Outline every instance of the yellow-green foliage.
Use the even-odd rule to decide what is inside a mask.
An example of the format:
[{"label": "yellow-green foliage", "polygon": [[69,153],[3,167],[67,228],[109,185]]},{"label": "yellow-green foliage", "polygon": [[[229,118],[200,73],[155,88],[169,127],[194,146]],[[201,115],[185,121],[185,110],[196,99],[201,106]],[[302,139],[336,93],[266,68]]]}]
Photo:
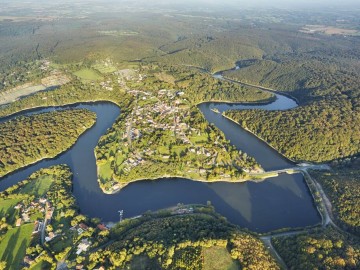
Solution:
[{"label": "yellow-green foliage", "polygon": [[23,116],[0,124],[0,177],[17,169],[45,158],[50,158],[54,157],[72,146],[80,135],[94,124],[96,120],[96,114],[89,110],[68,110],[58,111],[29,116]]},{"label": "yellow-green foliage", "polygon": [[225,114],[236,121],[242,126],[250,130],[263,139],[284,155],[291,159],[319,162],[323,162],[354,155],[360,152],[360,107],[353,106],[351,100],[343,98],[335,98],[331,100],[316,102],[287,111],[262,111],[258,110],[236,111],[229,111]]},{"label": "yellow-green foliage", "polygon": [[351,165],[353,166],[335,167],[331,172],[323,172],[315,171],[311,173],[322,185],[333,206],[333,212],[335,217],[342,227],[358,235],[360,234],[360,199],[359,195],[360,191],[360,165],[358,160],[356,164]]},{"label": "yellow-green foliage", "polygon": [[[152,269],[218,269],[237,269],[239,265],[243,269],[280,269],[260,240],[246,232],[242,232],[207,208],[195,208],[195,212],[200,211],[204,212],[181,216],[170,216],[166,213],[151,214],[117,225],[111,232],[115,242],[103,250],[98,250],[90,254],[88,264],[90,268],[100,263],[108,267],[113,266],[123,268],[130,266],[137,266],[142,270],[145,262]],[[213,264],[215,259],[217,264]],[[160,215],[168,215],[163,217]]]},{"label": "yellow-green foliage", "polygon": [[331,228],[327,228],[327,229],[307,234],[295,236],[278,238],[274,240],[274,246],[289,268],[294,270],[313,269],[359,269],[360,265],[360,247],[359,243],[355,243],[355,239],[351,239],[335,230]]}]

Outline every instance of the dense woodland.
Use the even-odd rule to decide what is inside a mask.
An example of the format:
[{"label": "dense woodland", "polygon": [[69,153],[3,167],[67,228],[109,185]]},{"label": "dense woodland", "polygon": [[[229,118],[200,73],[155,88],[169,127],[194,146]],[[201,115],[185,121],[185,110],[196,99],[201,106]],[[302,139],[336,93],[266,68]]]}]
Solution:
[{"label": "dense woodland", "polygon": [[233,119],[243,127],[250,130],[263,139],[276,149],[287,157],[294,160],[301,161],[324,162],[355,155],[359,153],[360,149],[360,107],[356,108],[349,99],[339,98],[332,98],[334,99],[316,102],[287,111],[269,111],[254,110],[240,111],[229,111],[224,114]]},{"label": "dense woodland", "polygon": [[123,233],[125,224],[120,224],[112,230],[112,236],[115,242],[104,249],[96,251],[89,256],[89,266],[103,265],[115,267],[125,268],[128,266],[134,266],[141,257],[151,269],[203,269],[203,264],[204,258],[201,259],[203,249],[218,246],[227,249],[233,259],[238,261],[242,269],[280,269],[274,260],[269,254],[260,240],[248,233],[239,231],[221,218],[207,214],[200,213],[183,216],[179,216],[151,219]]},{"label": "dense woodland", "polygon": [[298,270],[309,269],[322,269],[326,270],[345,269],[359,269],[360,265],[360,244],[350,237],[342,234],[330,227],[329,228],[317,230],[308,234],[303,234],[295,236],[277,238],[273,240],[273,244],[282,258],[290,269]]},{"label": "dense woodland", "polygon": [[359,195],[360,189],[360,181],[359,177],[360,173],[360,162],[358,159],[348,164],[340,164],[333,168],[333,170],[329,172],[321,172],[315,171],[310,173],[315,176],[315,179],[320,182],[331,202],[334,215],[340,226],[346,230],[360,236],[360,199]]},{"label": "dense woodland", "polygon": [[75,110],[67,110],[57,111],[29,116],[23,116],[4,122],[0,124],[0,177],[10,172],[45,158],[52,158],[64,151],[72,146],[80,135],[94,124],[96,120],[96,114],[90,111],[77,109]]},{"label": "dense woodland", "polygon": [[[302,52],[294,51],[287,53],[267,56],[265,60],[256,60],[240,61],[238,70],[225,72],[225,76],[244,82],[268,87],[289,93],[299,101],[300,106],[290,111],[280,111],[268,112],[254,111],[230,112],[226,115],[231,117],[250,130],[268,142],[286,156],[296,160],[305,160],[319,162],[352,156],[359,153],[360,127],[360,114],[359,61],[360,53],[357,39],[346,40],[339,38],[332,38],[320,37],[329,43],[322,48],[315,47],[312,51]],[[299,45],[301,47],[305,45],[301,41]]]}]

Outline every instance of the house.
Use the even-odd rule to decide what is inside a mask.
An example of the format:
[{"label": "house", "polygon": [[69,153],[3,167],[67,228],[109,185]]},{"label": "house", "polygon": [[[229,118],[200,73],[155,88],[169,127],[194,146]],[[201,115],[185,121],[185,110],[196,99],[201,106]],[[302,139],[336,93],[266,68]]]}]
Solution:
[{"label": "house", "polygon": [[20,218],[19,217],[16,221],[16,227],[17,227],[21,226],[22,222],[22,219]]},{"label": "house", "polygon": [[199,173],[202,174],[206,174],[206,170],[204,169],[199,169]]},{"label": "house", "polygon": [[51,231],[47,237],[45,237],[45,241],[48,242],[50,241],[57,236],[57,235],[52,232]]},{"label": "house", "polygon": [[26,255],[23,260],[24,264],[29,265],[31,265],[34,261],[32,258],[27,255]]},{"label": "house", "polygon": [[22,216],[22,220],[23,218],[24,222],[29,222],[30,220],[29,214],[27,213],[23,213]]},{"label": "house", "polygon": [[83,252],[86,252],[90,246],[91,244],[91,243],[87,238],[80,241],[82,242],[78,245],[78,249],[76,253],[78,255],[79,255]]},{"label": "house", "polygon": [[42,224],[42,222],[36,221],[35,220],[34,227],[32,234],[36,234],[37,233],[41,230]]},{"label": "house", "polygon": [[47,200],[46,198],[40,198],[39,201],[39,203],[44,204],[48,201]]},{"label": "house", "polygon": [[82,230],[86,231],[88,228],[88,226],[86,224],[82,223],[80,223],[79,226]]},{"label": "house", "polygon": [[99,230],[104,231],[109,229],[105,226],[107,225],[102,224],[98,224],[97,227]]}]

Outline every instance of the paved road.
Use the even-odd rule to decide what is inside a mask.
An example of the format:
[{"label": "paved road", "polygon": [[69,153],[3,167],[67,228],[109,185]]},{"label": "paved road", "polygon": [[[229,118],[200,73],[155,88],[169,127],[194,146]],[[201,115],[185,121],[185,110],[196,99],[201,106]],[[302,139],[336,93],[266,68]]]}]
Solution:
[{"label": "paved road", "polygon": [[[353,237],[351,234],[337,226],[334,221],[331,202],[326,195],[321,185],[308,173],[308,169],[330,169],[329,165],[306,165],[308,166],[297,167],[297,170],[302,171],[305,175],[312,183],[316,190],[320,194],[321,200],[319,203],[321,208],[324,209],[321,214],[322,218],[322,227],[324,228],[330,225],[331,226],[342,233],[349,235]],[[303,230],[290,231],[278,233],[263,236],[259,237],[268,248],[269,250],[275,257],[284,269],[288,269],[286,265],[279,254],[278,254],[276,250],[272,245],[271,241],[273,237],[282,237],[291,236],[308,233],[308,229],[301,229]]]},{"label": "paved road", "polygon": [[326,164],[313,165],[309,164],[304,165],[300,164],[299,166],[284,169],[269,171],[262,172],[256,173],[249,173],[250,176],[259,177],[264,177],[263,179],[269,178],[270,177],[274,177],[271,175],[276,175],[282,173],[286,173],[303,172],[307,172],[308,169],[319,170],[330,170],[331,168]]}]

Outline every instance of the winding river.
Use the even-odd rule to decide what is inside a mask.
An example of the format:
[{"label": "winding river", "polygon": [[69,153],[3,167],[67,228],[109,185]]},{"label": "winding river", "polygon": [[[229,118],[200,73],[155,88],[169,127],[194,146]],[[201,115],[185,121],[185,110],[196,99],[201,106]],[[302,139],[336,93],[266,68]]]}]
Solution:
[{"label": "winding river", "polygon": [[[314,225],[320,222],[320,217],[315,207],[309,190],[301,174],[288,175],[284,174],[260,183],[251,182],[241,183],[228,183],[224,182],[206,183],[176,178],[142,181],[136,182],[129,185],[116,194],[107,195],[102,192],[97,183],[96,165],[94,153],[94,149],[100,137],[114,122],[120,113],[120,109],[113,103],[101,103],[85,104],[32,110],[20,114],[24,115],[68,108],[84,108],[93,111],[97,114],[97,120],[95,125],[81,136],[71,149],[54,159],[44,160],[6,176],[0,179],[0,191],[26,178],[33,172],[41,168],[57,164],[68,164],[74,173],[73,186],[73,191],[82,213],[91,217],[98,217],[107,222],[118,222],[118,210],[123,209],[125,218],[139,215],[148,210],[155,210],[172,206],[178,203],[195,203],[206,204],[209,200],[217,211],[233,223],[257,232],[266,232],[287,227],[295,228]],[[282,110],[297,107],[296,101],[276,93],[277,100],[268,105],[248,105],[217,103],[203,103],[198,106],[208,121],[215,124],[236,147],[254,157],[262,166],[266,170],[272,170],[293,167],[293,163],[282,156],[262,141],[233,122],[212,111],[212,107],[222,111],[230,109],[245,109],[254,108],[270,110]],[[0,121],[9,120],[5,118]]]}]

